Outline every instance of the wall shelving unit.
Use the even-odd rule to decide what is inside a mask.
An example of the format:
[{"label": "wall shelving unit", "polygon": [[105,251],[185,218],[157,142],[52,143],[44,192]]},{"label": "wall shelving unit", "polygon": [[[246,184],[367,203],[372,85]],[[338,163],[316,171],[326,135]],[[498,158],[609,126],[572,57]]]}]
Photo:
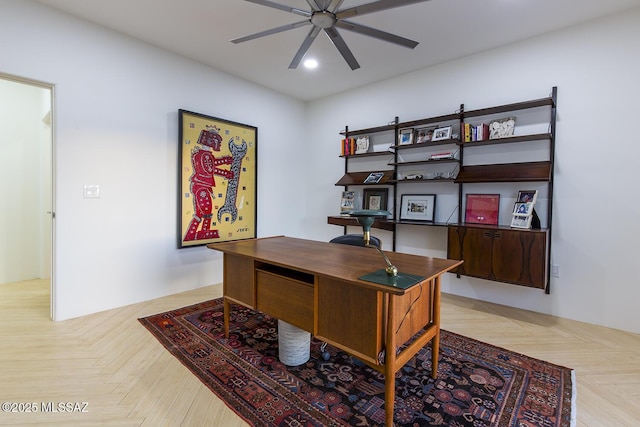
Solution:
[{"label": "wall shelving unit", "polygon": [[[549,294],[554,162],[557,97],[555,86],[548,97],[492,107],[466,111],[463,103],[455,113],[405,122],[400,122],[398,118],[384,126],[355,130],[346,129],[340,134],[345,138],[370,137],[369,152],[358,154],[344,154],[345,172],[335,185],[359,190],[369,185],[390,188],[390,219],[376,221],[372,227],[393,232],[393,250],[396,250],[396,230],[405,224],[447,227],[447,257],[465,261],[456,274],[542,289]],[[543,226],[538,229],[517,229],[505,224],[512,213],[502,211],[502,221],[497,225],[471,224],[465,222],[465,196],[471,193],[498,192],[506,203],[524,186],[538,189],[541,196],[535,210]],[[417,192],[434,194],[446,201],[433,222],[399,220],[400,195]],[[463,135],[465,124],[475,127],[506,116],[515,118],[515,132],[509,136],[465,143]],[[400,145],[398,137],[403,129],[419,129],[452,126],[451,138],[438,141]],[[355,219],[343,216],[328,216],[328,223],[343,226],[358,226]],[[370,172],[383,172],[382,180],[374,184],[363,184]],[[434,160],[431,156],[443,150],[454,154],[453,158]],[[408,175],[413,179],[404,179]]]}]

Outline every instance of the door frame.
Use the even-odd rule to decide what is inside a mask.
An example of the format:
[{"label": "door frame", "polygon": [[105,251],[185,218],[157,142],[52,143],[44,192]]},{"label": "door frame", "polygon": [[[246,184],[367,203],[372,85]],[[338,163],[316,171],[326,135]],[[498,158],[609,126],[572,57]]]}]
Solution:
[{"label": "door frame", "polygon": [[50,216],[50,276],[50,316],[51,320],[55,320],[55,292],[56,286],[55,273],[56,269],[55,244],[55,238],[56,234],[55,229],[55,203],[56,199],[55,194],[56,161],[55,126],[55,85],[45,82],[0,72],[0,79],[6,80],[37,87],[50,91],[50,130],[51,152],[50,163],[49,191],[51,196],[49,209],[47,212]]}]

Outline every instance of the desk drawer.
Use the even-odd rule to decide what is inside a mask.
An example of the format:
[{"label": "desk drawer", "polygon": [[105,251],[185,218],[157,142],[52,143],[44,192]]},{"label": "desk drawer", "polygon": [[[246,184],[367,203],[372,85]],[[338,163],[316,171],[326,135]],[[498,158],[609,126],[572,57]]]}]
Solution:
[{"label": "desk drawer", "polygon": [[314,297],[313,284],[307,281],[303,281],[269,271],[258,269],[256,271],[257,295],[257,309],[274,317],[282,320],[307,331],[313,332],[313,299]]}]

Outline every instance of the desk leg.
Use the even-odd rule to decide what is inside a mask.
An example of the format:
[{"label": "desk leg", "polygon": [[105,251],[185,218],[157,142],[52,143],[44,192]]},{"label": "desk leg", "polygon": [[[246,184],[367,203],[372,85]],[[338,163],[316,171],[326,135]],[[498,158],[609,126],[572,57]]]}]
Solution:
[{"label": "desk leg", "polygon": [[390,294],[388,308],[387,333],[385,348],[385,425],[389,427],[393,426],[395,393],[396,351],[396,338],[394,312],[394,304],[396,297]]},{"label": "desk leg", "polygon": [[230,316],[230,304],[227,298],[223,296],[223,314],[224,326],[225,338],[229,338]]},{"label": "desk leg", "polygon": [[433,321],[436,327],[436,332],[434,338],[432,338],[432,371],[431,375],[433,379],[436,379],[438,374],[439,348],[440,344],[440,286],[441,276],[437,276],[433,282],[434,289],[433,290]]}]

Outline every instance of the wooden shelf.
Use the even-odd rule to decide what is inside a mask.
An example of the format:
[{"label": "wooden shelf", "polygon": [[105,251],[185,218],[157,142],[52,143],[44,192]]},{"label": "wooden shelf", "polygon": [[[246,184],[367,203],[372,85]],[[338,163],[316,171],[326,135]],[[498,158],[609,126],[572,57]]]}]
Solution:
[{"label": "wooden shelf", "polygon": [[[345,174],[335,185],[337,186],[360,185],[382,185],[387,184],[393,177],[396,171],[392,170],[388,170],[386,171],[377,171],[355,172],[350,172]],[[376,183],[370,183],[365,184],[364,182],[370,174],[376,172],[380,172],[384,173],[383,177]]]},{"label": "wooden shelf", "polygon": [[429,164],[442,163],[459,163],[459,159],[451,158],[453,159],[433,159],[417,161],[401,162],[395,162],[387,163],[390,165],[395,165],[399,166],[412,165]]},{"label": "wooden shelf", "polygon": [[547,133],[541,134],[536,134],[516,136],[507,137],[487,140],[468,142],[458,142],[458,145],[468,148],[475,146],[485,146],[489,145],[511,143],[526,142],[547,140],[551,140],[551,135]]},{"label": "wooden shelf", "polygon": [[387,151],[381,151],[377,152],[369,152],[357,154],[349,155],[341,155],[338,157],[344,158],[348,158],[353,159],[351,158],[366,157],[371,157],[389,155],[393,156],[395,152]]},{"label": "wooden shelf", "polygon": [[552,166],[550,161],[544,161],[542,162],[516,163],[467,166],[462,166],[455,181],[457,183],[477,183],[500,182],[550,182]]},{"label": "wooden shelf", "polygon": [[[350,226],[361,227],[356,218],[347,216],[329,216],[327,220],[327,224],[346,226]],[[395,227],[395,223],[392,221],[381,219],[376,219],[371,227],[390,231],[394,231]]]},{"label": "wooden shelf", "polygon": [[479,109],[475,110],[465,111],[463,116],[466,118],[483,116],[496,114],[528,109],[547,106],[553,106],[554,103],[551,97],[534,100],[515,103],[493,107]]}]

